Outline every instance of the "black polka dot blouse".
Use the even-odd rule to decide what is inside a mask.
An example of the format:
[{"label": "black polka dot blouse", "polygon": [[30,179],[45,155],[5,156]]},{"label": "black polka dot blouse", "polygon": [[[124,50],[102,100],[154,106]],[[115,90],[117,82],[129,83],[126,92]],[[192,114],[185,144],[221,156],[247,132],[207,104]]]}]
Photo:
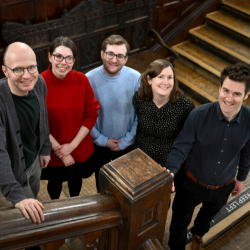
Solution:
[{"label": "black polka dot blouse", "polygon": [[133,105],[135,110],[138,117],[138,123],[134,148],[139,148],[142,150],[154,160],[158,163],[164,166],[168,155],[170,153],[172,145],[175,139],[181,130],[188,115],[195,107],[192,101],[190,100],[184,95],[181,96],[179,101],[174,103],[169,102],[164,105],[159,109],[152,100],[146,101],[139,99],[138,92],[136,92],[133,97]]}]

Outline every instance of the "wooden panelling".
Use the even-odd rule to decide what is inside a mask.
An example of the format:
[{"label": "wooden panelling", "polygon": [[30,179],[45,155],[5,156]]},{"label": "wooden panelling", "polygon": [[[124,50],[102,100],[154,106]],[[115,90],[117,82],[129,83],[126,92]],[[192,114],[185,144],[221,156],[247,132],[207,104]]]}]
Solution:
[{"label": "wooden panelling", "polygon": [[[80,0],[0,0],[0,29],[2,30],[4,22],[16,22],[20,24],[25,24],[27,20],[32,24],[44,23],[48,19],[49,21],[60,18],[65,8],[69,11],[81,2]],[[156,9],[153,16],[152,25],[155,30],[163,37],[168,36],[178,25],[195,12],[199,6],[209,0],[158,0]],[[189,24],[188,28],[178,34],[174,34],[174,38],[169,45],[179,43],[187,38],[187,33],[189,29],[203,23],[205,14],[209,11],[220,9],[220,0],[209,1],[214,2],[212,8],[210,5],[206,13],[200,13],[193,23]],[[132,2],[148,2],[145,0],[112,0],[116,5]],[[2,61],[2,57],[1,55],[7,44],[6,44],[1,35],[0,40],[0,61]],[[139,37],[144,36],[143,31],[139,28],[133,33]],[[107,25],[111,22],[108,18],[103,25]],[[130,13],[135,17],[142,13]],[[68,29],[63,29],[62,33],[68,32]],[[133,49],[139,45],[131,44]],[[101,0],[105,2],[113,2],[110,0]],[[36,37],[34,37],[32,42],[36,43]],[[2,72],[0,74],[0,78],[4,76]],[[52,32],[50,36],[54,36]],[[43,38],[47,41],[46,37]],[[165,56],[164,51],[163,54]]]}]

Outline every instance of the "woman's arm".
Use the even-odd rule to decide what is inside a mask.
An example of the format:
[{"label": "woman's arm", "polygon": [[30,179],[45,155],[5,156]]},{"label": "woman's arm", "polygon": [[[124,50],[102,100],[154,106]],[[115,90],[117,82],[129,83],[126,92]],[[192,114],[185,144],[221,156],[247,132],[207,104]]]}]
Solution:
[{"label": "woman's arm", "polygon": [[[69,143],[64,144],[59,146],[55,148],[55,154],[61,158],[61,157],[69,155],[74,149],[78,147],[78,146],[81,142],[87,135],[89,133],[89,129],[86,127],[82,125],[79,130],[77,134],[73,140]],[[52,149],[53,147],[53,141],[52,143]]]},{"label": "woman's arm", "polygon": [[52,144],[52,149],[57,157],[60,158],[63,163],[66,167],[71,165],[75,163],[74,159],[69,153],[67,156],[63,156],[59,151],[62,147],[52,135],[50,133],[49,138],[50,136],[50,140]]}]

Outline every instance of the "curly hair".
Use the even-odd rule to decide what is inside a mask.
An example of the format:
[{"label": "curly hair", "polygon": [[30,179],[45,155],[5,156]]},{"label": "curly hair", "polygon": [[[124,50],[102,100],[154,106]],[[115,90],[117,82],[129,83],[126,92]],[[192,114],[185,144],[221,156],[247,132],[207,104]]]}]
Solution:
[{"label": "curly hair", "polygon": [[240,82],[245,83],[245,94],[247,94],[250,90],[250,67],[247,65],[242,63],[238,63],[236,64],[227,66],[227,67],[221,72],[220,81],[221,88],[227,76],[230,80],[237,82]]},{"label": "curly hair", "polygon": [[158,59],[150,63],[150,64],[145,72],[141,74],[140,81],[141,82],[140,86],[138,90],[138,95],[140,99],[147,101],[153,99],[153,94],[151,85],[148,82],[148,76],[151,80],[152,79],[156,77],[161,73],[163,69],[164,69],[170,66],[173,71],[174,77],[174,85],[172,90],[170,94],[170,97],[169,102],[177,102],[183,94],[183,91],[179,89],[178,82],[177,78],[176,77],[175,71],[171,63],[168,61],[164,59]]}]

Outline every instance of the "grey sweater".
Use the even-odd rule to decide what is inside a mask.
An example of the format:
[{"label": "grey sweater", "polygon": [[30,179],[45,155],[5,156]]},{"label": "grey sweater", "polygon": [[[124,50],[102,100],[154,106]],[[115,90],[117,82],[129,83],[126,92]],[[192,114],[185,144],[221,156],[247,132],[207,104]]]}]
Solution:
[{"label": "grey sweater", "polygon": [[[25,162],[21,138],[19,121],[17,115],[9,86],[6,78],[0,79],[0,189],[3,195],[14,205],[24,199],[29,198],[24,195],[22,187],[27,186],[27,179]],[[49,130],[47,109],[45,99],[47,91],[44,79],[39,75],[38,80],[33,89],[39,103],[40,108],[39,129],[39,155],[45,156],[50,155],[51,145],[49,138]]]}]

